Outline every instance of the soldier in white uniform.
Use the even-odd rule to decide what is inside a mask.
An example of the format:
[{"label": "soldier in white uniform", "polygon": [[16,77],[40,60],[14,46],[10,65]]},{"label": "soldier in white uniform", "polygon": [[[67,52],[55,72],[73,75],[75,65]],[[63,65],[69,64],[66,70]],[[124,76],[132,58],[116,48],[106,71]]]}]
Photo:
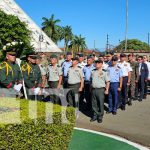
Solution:
[{"label": "soldier in white uniform", "polygon": [[126,61],[126,56],[123,52],[121,55],[120,53],[120,63],[119,61],[118,65],[122,70],[123,76],[123,80],[122,89],[120,95],[120,105],[122,110],[125,110],[125,107],[128,100],[128,88],[130,84],[131,80],[131,73],[132,69],[129,63],[127,62]]},{"label": "soldier in white uniform", "polygon": [[103,118],[104,110],[104,102],[105,94],[108,94],[109,87],[110,81],[109,83],[110,79],[107,72],[102,70],[103,61],[99,60],[98,60],[94,62],[96,63],[96,68],[97,69],[93,70],[91,78],[92,80],[92,106],[93,116],[90,121],[92,122],[96,120],[99,122],[97,123],[101,123]]},{"label": "soldier in white uniform", "polygon": [[73,106],[76,107],[75,96],[75,94],[79,94],[79,91],[80,93],[83,89],[83,86],[84,82],[83,73],[81,67],[78,66],[79,59],[76,57],[72,59],[72,66],[69,68],[68,73],[68,88],[71,89],[68,94],[68,100],[69,106]]}]

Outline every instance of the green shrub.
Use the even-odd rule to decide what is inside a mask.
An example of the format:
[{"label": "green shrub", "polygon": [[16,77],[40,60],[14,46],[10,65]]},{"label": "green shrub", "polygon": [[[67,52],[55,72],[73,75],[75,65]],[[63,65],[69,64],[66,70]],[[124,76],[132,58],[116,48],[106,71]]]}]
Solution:
[{"label": "green shrub", "polygon": [[[21,121],[21,123],[5,124],[0,123],[0,149],[13,150],[26,150],[30,149],[35,150],[64,150],[68,148],[69,143],[74,125],[75,121],[75,113],[73,108],[67,108],[66,112],[69,123],[62,123],[61,118],[61,110],[63,107],[56,105],[53,106],[53,123],[47,124],[45,122],[45,116],[46,112],[45,110],[45,106],[53,104],[41,102],[37,102],[37,115],[36,124],[35,122],[35,118],[33,117],[29,117],[29,103],[30,103],[31,107],[33,103],[33,107],[30,111],[34,111],[34,107],[35,101],[21,100],[16,100],[20,103],[20,107],[19,111],[15,106],[11,106],[13,105],[7,103],[7,108],[9,108],[13,110],[9,112],[0,113],[0,117],[4,117],[4,114],[8,114],[7,115],[12,117],[11,113],[12,114],[16,112],[19,112]],[[5,103],[1,105],[0,104],[0,109],[2,108],[6,108]],[[11,104],[11,102],[13,101],[9,100]]]}]

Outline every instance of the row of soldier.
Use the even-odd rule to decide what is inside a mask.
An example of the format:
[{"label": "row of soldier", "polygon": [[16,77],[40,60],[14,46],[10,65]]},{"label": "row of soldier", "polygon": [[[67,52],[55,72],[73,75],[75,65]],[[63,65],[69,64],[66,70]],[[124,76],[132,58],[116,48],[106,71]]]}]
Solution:
[{"label": "row of soldier", "polygon": [[[56,93],[45,98],[42,93],[47,88],[54,89],[58,89],[57,92],[62,88],[66,89],[70,89],[67,96],[68,105],[76,107],[77,105],[75,98],[75,95],[78,95],[79,108],[92,112],[91,122],[97,120],[100,124],[103,118],[104,112],[104,101],[108,101],[108,108],[107,113],[117,114],[117,110],[119,107],[124,111],[127,103],[132,106],[132,101],[137,99],[141,101],[146,98],[147,94],[147,84],[150,79],[150,64],[147,60],[147,56],[138,56],[136,59],[133,54],[129,54],[127,58],[123,53],[119,55],[114,55],[114,57],[112,53],[105,55],[101,55],[97,58],[94,54],[87,56],[85,56],[81,53],[72,58],[72,52],[67,52],[65,60],[62,53],[58,59],[57,55],[52,54],[48,60],[43,52],[39,56],[33,52],[26,55],[26,57],[21,58],[23,62],[20,67],[20,62],[16,63],[16,53],[13,51],[7,51],[6,56],[6,60],[0,64],[0,88],[13,89],[19,93],[24,89],[24,96],[27,96],[28,99],[36,100],[50,101],[54,103],[61,104],[60,100]],[[3,92],[1,96],[6,96]]]}]

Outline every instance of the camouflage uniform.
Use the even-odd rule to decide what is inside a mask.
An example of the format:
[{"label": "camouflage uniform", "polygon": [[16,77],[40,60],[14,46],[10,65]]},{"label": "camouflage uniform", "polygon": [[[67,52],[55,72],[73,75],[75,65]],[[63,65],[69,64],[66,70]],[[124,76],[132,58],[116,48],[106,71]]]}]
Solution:
[{"label": "camouflage uniform", "polygon": [[129,87],[129,99],[130,97],[129,104],[132,100],[133,99],[134,99],[136,95],[135,94],[136,85],[135,81],[137,80],[138,68],[137,69],[138,63],[134,61],[130,62],[129,62],[132,69],[131,76],[131,83]]}]

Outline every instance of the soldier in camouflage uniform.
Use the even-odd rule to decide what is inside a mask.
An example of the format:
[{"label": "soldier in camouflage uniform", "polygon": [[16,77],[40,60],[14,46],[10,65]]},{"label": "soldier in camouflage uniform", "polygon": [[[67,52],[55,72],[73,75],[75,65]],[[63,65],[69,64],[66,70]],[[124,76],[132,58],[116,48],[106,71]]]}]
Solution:
[{"label": "soldier in camouflage uniform", "polygon": [[[14,52],[14,51],[10,49],[11,50],[7,50],[6,54],[6,58],[5,61],[3,61],[0,65],[0,88],[4,88],[9,89],[13,88],[16,92],[20,92],[22,85],[22,77],[20,69],[18,65],[18,64],[14,63],[16,62],[16,52]],[[2,95],[0,96],[6,96],[6,93],[1,93]],[[15,87],[19,86],[17,85],[21,85],[19,89]]]},{"label": "soldier in camouflage uniform", "polygon": [[37,97],[37,100],[41,100],[40,91],[40,90],[42,83],[41,73],[40,69],[38,65],[36,65],[36,57],[37,57],[35,53],[34,52],[30,52],[32,53],[27,54],[26,59],[27,62],[21,67],[22,71],[25,84],[25,86],[27,91],[28,99],[35,100],[36,100]]},{"label": "soldier in camouflage uniform", "polygon": [[128,105],[132,105],[132,100],[136,100],[137,95],[136,94],[135,92],[136,88],[136,80],[138,72],[137,64],[138,66],[138,64],[135,60],[135,58],[133,54],[129,54],[128,57],[129,62],[132,69],[131,76],[131,83],[129,87],[129,92],[128,99],[129,97]]}]

